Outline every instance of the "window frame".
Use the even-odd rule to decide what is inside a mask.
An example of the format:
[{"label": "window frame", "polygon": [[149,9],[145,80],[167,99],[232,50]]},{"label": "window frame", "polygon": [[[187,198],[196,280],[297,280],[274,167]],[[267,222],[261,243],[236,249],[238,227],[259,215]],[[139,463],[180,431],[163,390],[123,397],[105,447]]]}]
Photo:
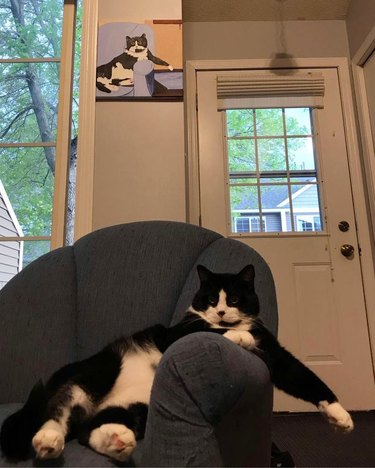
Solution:
[{"label": "window frame", "polygon": [[[240,108],[236,110],[245,110],[252,111],[253,117],[254,132],[248,136],[244,136],[236,137],[228,135],[228,124],[227,111],[232,109],[227,109],[221,112],[222,116],[224,155],[224,164],[226,175],[226,180],[225,182],[227,190],[226,199],[227,218],[232,220],[234,211],[240,211],[231,209],[231,195],[230,191],[232,187],[240,186],[249,187],[253,186],[257,188],[259,212],[260,219],[263,220],[265,213],[270,210],[261,207],[261,187],[283,186],[287,186],[288,190],[289,207],[291,230],[267,232],[263,222],[264,231],[254,232],[250,230],[247,233],[234,231],[234,225],[230,222],[230,231],[228,235],[252,236],[275,235],[295,235],[299,236],[312,234],[317,235],[326,235],[325,217],[326,218],[324,205],[323,190],[321,183],[317,136],[314,121],[317,117],[315,113],[318,111],[310,106],[309,110],[311,129],[311,133],[300,135],[289,134],[287,130],[287,124],[285,112],[287,108],[283,107],[272,108],[273,109],[280,109],[282,113],[283,133],[278,135],[257,135],[256,126],[256,111],[268,108]],[[304,185],[304,187],[316,185],[319,207],[316,212],[320,217],[321,231],[302,231],[298,230],[296,216],[301,209],[293,207],[293,202],[296,194],[305,188],[292,192],[293,185],[297,186]],[[285,170],[261,171],[259,167],[258,148],[259,142],[265,139],[279,139],[284,141],[284,146],[286,167]],[[229,141],[235,141],[242,140],[254,141],[254,149],[256,161],[256,169],[252,171],[243,171],[231,172],[229,168]],[[315,170],[301,170],[291,169],[289,165],[288,140],[295,138],[311,138],[313,147],[313,151]],[[305,183],[293,182],[291,178],[297,178],[300,174],[309,176],[314,178],[316,182]],[[270,178],[286,177],[287,181],[282,183],[274,182],[261,183],[262,175],[266,175]],[[233,179],[240,179],[253,178],[255,184],[245,183],[233,183]],[[280,210],[282,230],[287,224],[285,217],[285,211]]]},{"label": "window frame", "polygon": [[50,251],[65,244],[65,225],[68,173],[67,169],[69,164],[71,131],[71,109],[74,56],[75,24],[77,5],[77,0],[64,0],[64,5],[61,48],[60,57],[28,58],[14,58],[0,59],[0,63],[60,63],[59,90],[58,100],[59,104],[56,133],[56,140],[49,142],[38,141],[34,142],[18,142],[0,143],[0,148],[25,147],[41,148],[51,146],[56,148],[54,187],[51,222],[51,236],[7,236],[1,237],[1,242],[24,241],[50,241]]}]

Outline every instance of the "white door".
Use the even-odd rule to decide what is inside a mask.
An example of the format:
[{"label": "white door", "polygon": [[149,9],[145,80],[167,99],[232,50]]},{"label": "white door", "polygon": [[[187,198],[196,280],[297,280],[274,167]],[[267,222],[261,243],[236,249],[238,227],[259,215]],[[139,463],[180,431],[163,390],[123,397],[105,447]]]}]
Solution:
[{"label": "white door", "polygon": [[[255,248],[269,263],[275,279],[279,308],[279,340],[330,385],[344,405],[350,409],[367,409],[375,407],[374,381],[359,258],[359,254],[349,174],[337,71],[333,68],[317,70],[324,75],[325,85],[324,109],[289,109],[247,110],[218,112],[217,107],[216,84],[218,75],[248,73],[248,71],[197,71],[197,91],[201,224],[224,235],[237,238]],[[312,410],[311,406],[277,392],[275,398],[275,410],[298,411]],[[352,246],[355,252],[347,258],[342,254],[343,246]],[[283,147],[284,157],[279,151]],[[271,118],[271,128],[267,122]]]}]

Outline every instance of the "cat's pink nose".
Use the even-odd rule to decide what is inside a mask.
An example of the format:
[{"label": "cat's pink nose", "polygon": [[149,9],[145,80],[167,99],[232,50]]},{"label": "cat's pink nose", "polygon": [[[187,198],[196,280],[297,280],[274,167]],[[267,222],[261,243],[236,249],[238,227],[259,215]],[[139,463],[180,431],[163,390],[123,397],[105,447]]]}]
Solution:
[{"label": "cat's pink nose", "polygon": [[217,314],[221,317],[223,317],[225,315],[225,311],[218,311]]}]

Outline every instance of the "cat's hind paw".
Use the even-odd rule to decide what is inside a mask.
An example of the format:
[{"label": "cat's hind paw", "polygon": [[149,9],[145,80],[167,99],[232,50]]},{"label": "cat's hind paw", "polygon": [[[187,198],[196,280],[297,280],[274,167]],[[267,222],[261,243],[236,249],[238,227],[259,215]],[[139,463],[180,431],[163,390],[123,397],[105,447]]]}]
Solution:
[{"label": "cat's hind paw", "polygon": [[334,425],[336,429],[342,432],[347,433],[351,432],[354,428],[354,424],[350,415],[342,406],[340,403],[336,402],[330,404],[326,400],[319,403],[318,407],[321,412],[328,420],[330,424]]},{"label": "cat's hind paw", "polygon": [[229,330],[222,335],[231,341],[248,350],[251,350],[255,348],[257,344],[255,339],[251,333],[247,331],[233,330]]},{"label": "cat's hind paw", "polygon": [[98,452],[118,461],[126,461],[132,454],[136,447],[136,439],[133,431],[121,424],[110,423],[108,424],[104,424],[92,431],[89,440],[89,445]]},{"label": "cat's hind paw", "polygon": [[62,432],[57,429],[51,428],[46,427],[39,430],[35,435],[32,440],[32,444],[38,459],[45,459],[58,458],[61,454],[64,448],[64,436]]}]

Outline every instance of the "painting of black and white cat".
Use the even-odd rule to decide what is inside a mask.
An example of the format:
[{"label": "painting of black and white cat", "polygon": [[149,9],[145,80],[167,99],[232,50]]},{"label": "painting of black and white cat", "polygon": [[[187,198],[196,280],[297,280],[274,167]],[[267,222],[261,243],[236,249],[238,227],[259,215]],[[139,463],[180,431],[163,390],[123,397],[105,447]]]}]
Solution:
[{"label": "painting of black and white cat", "polygon": [[138,61],[149,60],[155,64],[165,66],[172,72],[173,68],[170,64],[152,54],[148,47],[148,42],[145,32],[140,36],[133,36],[135,37],[126,36],[126,46],[124,52],[117,56],[107,63],[97,67],[96,82],[96,87],[101,91],[107,93],[111,93],[120,89],[120,87],[130,87],[134,86],[134,66]]},{"label": "painting of black and white cat", "polygon": [[169,346],[183,336],[200,331],[216,333],[257,355],[268,365],[272,382],[276,387],[293,396],[312,403],[338,429],[349,433],[353,428],[353,422],[349,413],[344,409],[331,389],[314,373],[282,346],[274,336],[264,325],[259,317],[259,303],[254,284],[255,273],[253,265],[248,265],[236,274],[216,273],[199,264],[197,271],[200,281],[199,287],[186,314],[180,323],[169,328],[157,325],[126,338],[120,338],[90,358],[66,366],[56,372],[44,386],[41,382],[35,386],[23,408],[6,419],[1,429],[0,442],[3,455],[11,459],[25,459],[33,455],[40,459],[58,458],[63,452],[66,439],[73,430],[79,441],[99,453],[121,462],[127,460],[136,448],[137,442],[144,434],[151,389],[156,368],[164,353]]}]

